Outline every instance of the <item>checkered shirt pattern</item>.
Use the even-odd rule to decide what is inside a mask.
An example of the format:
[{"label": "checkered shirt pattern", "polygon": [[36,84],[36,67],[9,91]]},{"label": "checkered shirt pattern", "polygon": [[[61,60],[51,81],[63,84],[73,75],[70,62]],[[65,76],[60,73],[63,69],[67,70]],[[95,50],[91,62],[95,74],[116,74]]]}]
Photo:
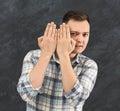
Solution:
[{"label": "checkered shirt pattern", "polygon": [[[21,97],[26,103],[26,111],[82,111],[82,109],[86,99],[88,98],[95,84],[97,75],[98,68],[96,62],[89,58],[79,53],[73,61],[71,61],[71,64],[75,73],[77,77],[77,81],[76,83],[69,93],[67,95],[64,91],[62,83],[60,65],[59,61],[54,57],[56,56],[52,56],[50,61],[46,70],[45,77],[42,86],[41,85],[38,89],[34,89],[30,82],[29,77],[30,72],[37,62],[40,56],[41,52],[40,48],[35,50],[29,51],[26,55],[23,61],[22,72],[17,85],[17,90]],[[69,78],[69,73],[68,76]]]}]

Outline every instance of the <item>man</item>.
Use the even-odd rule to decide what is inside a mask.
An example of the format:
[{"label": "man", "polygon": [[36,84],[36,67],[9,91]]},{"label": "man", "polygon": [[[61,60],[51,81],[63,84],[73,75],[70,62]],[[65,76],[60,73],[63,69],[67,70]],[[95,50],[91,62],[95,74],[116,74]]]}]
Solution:
[{"label": "man", "polygon": [[30,51],[25,57],[23,62],[22,73],[18,83],[17,89],[19,93],[23,100],[27,102],[27,107],[26,111],[82,111],[82,109],[86,99],[88,98],[95,84],[96,79],[97,75],[97,64],[91,59],[83,55],[82,54],[82,53],[85,49],[87,45],[89,40],[90,30],[90,23],[89,18],[84,12],[74,11],[69,11],[64,15],[63,19],[63,23],[61,24],[59,29],[56,29],[56,24],[55,26],[54,22],[48,23],[45,30],[44,35],[38,38],[38,44],[40,48],[40,49]]}]

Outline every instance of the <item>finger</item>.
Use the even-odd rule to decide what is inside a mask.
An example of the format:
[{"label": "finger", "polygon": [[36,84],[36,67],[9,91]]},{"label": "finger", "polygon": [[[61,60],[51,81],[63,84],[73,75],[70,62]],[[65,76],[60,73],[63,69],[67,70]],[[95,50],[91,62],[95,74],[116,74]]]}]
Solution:
[{"label": "finger", "polygon": [[60,25],[59,34],[59,39],[62,38],[63,38],[63,36],[62,25]]},{"label": "finger", "polygon": [[42,36],[38,38],[38,42],[41,42],[43,40],[43,36]]},{"label": "finger", "polygon": [[46,38],[48,36],[48,32],[50,25],[50,23],[48,23],[45,30],[44,35]]},{"label": "finger", "polygon": [[76,42],[76,41],[72,39],[71,40],[71,44],[74,49]]},{"label": "finger", "polygon": [[57,40],[61,39],[60,38],[60,29],[58,29],[57,32]]},{"label": "finger", "polygon": [[52,37],[52,34],[54,22],[52,22],[51,21],[50,26],[48,30],[48,37]]},{"label": "finger", "polygon": [[66,26],[64,22],[62,25],[62,34],[63,38],[66,38]]},{"label": "finger", "polygon": [[43,41],[43,37],[44,36],[38,38],[38,47],[39,45],[41,49]]},{"label": "finger", "polygon": [[66,25],[66,36],[69,40],[70,38],[70,30],[68,25]]},{"label": "finger", "polygon": [[55,38],[56,34],[55,36],[56,32],[56,26],[57,25],[53,24],[53,28],[51,37],[54,38]]},{"label": "finger", "polygon": [[56,42],[57,38],[57,29],[55,29],[55,32],[54,37],[53,37]]}]

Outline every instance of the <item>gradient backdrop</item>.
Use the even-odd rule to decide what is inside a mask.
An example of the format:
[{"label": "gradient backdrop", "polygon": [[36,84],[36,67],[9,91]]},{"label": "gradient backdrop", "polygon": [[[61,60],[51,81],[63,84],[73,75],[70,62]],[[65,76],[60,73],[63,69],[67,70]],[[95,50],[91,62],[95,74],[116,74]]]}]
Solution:
[{"label": "gradient backdrop", "polygon": [[98,76],[95,87],[90,96],[86,102],[84,106],[84,111],[120,111],[120,0],[61,0],[0,0],[0,111],[25,111],[25,103],[20,97],[17,92],[16,87],[19,78],[21,73],[22,62],[24,57],[28,51],[38,48],[37,43],[37,37],[42,35],[44,30],[47,23],[53,21],[59,26],[61,22],[62,17],[65,12],[72,9],[79,10],[83,10],[87,12],[90,17],[92,23],[91,30],[90,41],[86,50],[84,54],[90,57],[95,60],[98,64],[99,68]]}]

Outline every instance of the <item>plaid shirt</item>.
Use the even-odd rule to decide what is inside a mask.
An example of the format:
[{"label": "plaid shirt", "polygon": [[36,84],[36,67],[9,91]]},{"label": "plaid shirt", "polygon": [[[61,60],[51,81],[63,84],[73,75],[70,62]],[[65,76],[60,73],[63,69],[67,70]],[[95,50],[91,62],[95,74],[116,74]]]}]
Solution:
[{"label": "plaid shirt", "polygon": [[[34,89],[31,84],[29,78],[29,74],[32,69],[37,62],[39,58],[41,51],[38,49],[28,52],[28,53],[25,57],[23,62],[22,73],[21,75],[17,86],[17,90],[24,101],[26,101],[27,108],[26,111],[82,111],[83,106],[85,101],[89,96],[95,84],[96,79],[97,75],[97,65],[94,61],[87,57],[81,54],[78,54],[76,58],[76,59],[71,62],[73,69],[77,77],[77,81],[76,83],[69,93],[67,95],[64,91],[61,78],[61,73],[59,61],[54,57],[56,56],[52,56],[47,68],[46,71],[45,77],[42,85],[38,89]],[[68,76],[69,78],[69,73]]]}]

